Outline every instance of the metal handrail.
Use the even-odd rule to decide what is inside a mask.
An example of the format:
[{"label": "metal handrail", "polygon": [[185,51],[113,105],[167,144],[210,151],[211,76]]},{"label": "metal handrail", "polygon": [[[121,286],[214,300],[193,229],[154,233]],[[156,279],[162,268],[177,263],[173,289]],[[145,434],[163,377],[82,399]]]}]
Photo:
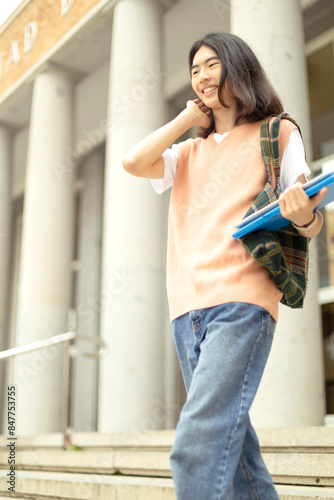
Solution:
[{"label": "metal handrail", "polygon": [[0,352],[0,359],[4,359],[12,357],[17,355],[47,347],[54,344],[65,342],[74,338],[76,334],[73,332],[67,332],[50,338],[40,341],[35,342],[21,346],[16,347],[5,350]]},{"label": "metal handrail", "polygon": [[99,350],[95,353],[81,353],[86,357],[98,358],[102,357],[106,354],[107,350],[105,342],[99,337],[81,335],[77,335],[75,331],[70,331],[43,340],[5,350],[0,352],[0,360],[9,358],[29,352],[45,348],[55,344],[65,343],[63,374],[63,390],[62,413],[63,448],[67,449],[67,433],[69,409],[70,377],[70,362],[72,357],[76,356],[77,352],[71,351],[70,341],[75,339],[93,342],[100,346]]},{"label": "metal handrail", "polygon": [[74,339],[91,341],[96,343],[101,346],[97,353],[83,353],[84,356],[98,358],[104,356],[106,351],[106,346],[102,339],[98,337],[86,336],[82,335],[78,335],[74,332],[67,332],[62,334],[57,335],[44,340],[38,341],[20,346],[8,349],[0,352],[0,360],[12,357],[17,355],[36,350],[48,347],[55,344],[65,342]]}]

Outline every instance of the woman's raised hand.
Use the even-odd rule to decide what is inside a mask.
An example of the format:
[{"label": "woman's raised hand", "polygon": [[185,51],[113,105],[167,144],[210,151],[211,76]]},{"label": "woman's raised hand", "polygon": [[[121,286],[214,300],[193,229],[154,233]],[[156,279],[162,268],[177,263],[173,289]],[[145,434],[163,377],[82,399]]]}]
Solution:
[{"label": "woman's raised hand", "polygon": [[210,127],[212,120],[212,113],[211,109],[206,106],[203,102],[200,102],[200,99],[196,99],[187,101],[187,109],[191,116],[193,121],[193,125],[197,125],[201,127],[206,128]]}]

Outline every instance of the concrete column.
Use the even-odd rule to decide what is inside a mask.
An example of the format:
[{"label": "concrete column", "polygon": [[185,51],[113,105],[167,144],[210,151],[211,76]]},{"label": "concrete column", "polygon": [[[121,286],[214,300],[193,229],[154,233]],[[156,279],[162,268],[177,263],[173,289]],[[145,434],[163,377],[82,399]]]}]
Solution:
[{"label": "concrete column", "polygon": [[[34,84],[29,138],[23,221],[16,337],[16,346],[39,340],[67,331],[68,312],[71,301],[71,275],[70,264],[73,257],[72,244],[74,230],[73,217],[74,198],[72,185],[73,170],[66,167],[66,153],[72,142],[72,119],[73,83],[67,74],[50,68],[36,77]],[[17,385],[17,389],[19,405],[17,430],[18,434],[32,434],[59,431],[61,427],[62,393],[62,369],[63,343],[43,350],[21,356],[16,358],[14,368],[14,381]]]},{"label": "concrete column", "polygon": [[12,199],[11,194],[11,155],[12,141],[11,134],[7,127],[0,125],[0,336],[1,348],[4,348],[5,338],[5,325],[8,300],[9,270],[10,244],[11,222],[11,217],[12,213],[11,208]]},{"label": "concrete column", "polygon": [[[80,193],[80,203],[78,229],[79,236],[78,241],[78,251],[79,267],[77,271],[76,300],[78,334],[84,336],[97,337],[99,333],[99,304],[101,256],[102,211],[103,205],[103,182],[104,152],[99,148],[85,158],[80,166],[80,178],[82,182],[82,189]],[[96,344],[80,340],[77,345],[78,354],[73,361],[72,369],[73,377],[72,384],[71,417],[71,424],[76,432],[96,431],[97,427],[98,375],[98,361],[94,358],[83,355],[88,352],[94,353],[97,349]]]},{"label": "concrete column", "polygon": [[[320,322],[320,312],[317,300],[318,276],[314,242],[311,242],[310,277],[306,302],[302,310],[293,310],[280,305],[279,320],[272,351],[260,388],[252,409],[253,424],[258,427],[275,427],[324,425],[324,395],[322,337]],[[299,0],[231,0],[231,32],[238,35],[248,42],[258,56],[281,98],[285,109],[296,119],[302,130],[308,153],[308,160],[311,161],[309,102],[308,98],[306,65],[304,49],[302,14]]]},{"label": "concrete column", "polygon": [[[7,127],[0,125],[0,350],[6,349],[8,345],[7,329],[8,317],[9,277],[10,279],[9,271],[10,259],[11,237],[12,198],[11,193],[11,161],[12,141],[11,134]],[[0,363],[0,380],[5,380],[5,362]],[[0,393],[1,401],[0,414],[3,415],[2,404],[4,404],[5,398],[3,394],[4,387],[0,386]]]},{"label": "concrete column", "polygon": [[101,314],[101,333],[109,347],[109,355],[101,361],[99,396],[99,432],[142,430],[161,427],[166,413],[165,404],[162,400],[162,330],[161,297],[164,292],[165,272],[162,254],[161,199],[154,192],[148,180],[133,177],[124,171],[121,162],[123,156],[135,143],[162,124],[164,119],[163,112],[161,50],[161,12],[159,3],[154,0],[120,0],[114,10],[107,131],[103,242],[102,288],[100,296]]}]

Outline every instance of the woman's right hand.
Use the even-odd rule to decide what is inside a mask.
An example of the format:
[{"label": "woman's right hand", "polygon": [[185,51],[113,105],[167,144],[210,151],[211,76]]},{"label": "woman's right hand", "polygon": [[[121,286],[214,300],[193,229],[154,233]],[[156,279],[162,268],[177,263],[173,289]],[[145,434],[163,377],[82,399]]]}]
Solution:
[{"label": "woman's right hand", "polygon": [[156,178],[162,179],[164,176],[164,161],[162,157],[163,152],[175,142],[180,137],[192,127],[196,125],[205,128],[210,127],[212,118],[212,111],[202,102],[198,99],[187,101],[187,107],[171,121],[150,134],[133,147],[123,159],[122,162],[124,169],[131,174],[139,177]]},{"label": "woman's right hand", "polygon": [[191,117],[193,124],[205,128],[210,128],[212,121],[212,113],[211,109],[206,106],[203,102],[200,102],[200,99],[196,99],[187,101],[187,113],[191,113]]}]

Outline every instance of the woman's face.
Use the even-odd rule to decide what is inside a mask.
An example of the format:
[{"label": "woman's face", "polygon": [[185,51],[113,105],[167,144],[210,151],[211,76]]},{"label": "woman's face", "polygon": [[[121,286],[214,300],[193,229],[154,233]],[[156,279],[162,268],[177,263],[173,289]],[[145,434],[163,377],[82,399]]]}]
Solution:
[{"label": "woman's face", "polygon": [[[223,108],[218,98],[218,88],[221,75],[222,67],[220,59],[217,53],[211,48],[205,45],[203,45],[196,53],[193,60],[193,64],[191,70],[191,80],[192,86],[199,99],[204,102],[206,106],[212,109],[219,108]],[[223,100],[228,106],[234,102],[234,97],[231,93],[226,83],[223,90]]]}]

